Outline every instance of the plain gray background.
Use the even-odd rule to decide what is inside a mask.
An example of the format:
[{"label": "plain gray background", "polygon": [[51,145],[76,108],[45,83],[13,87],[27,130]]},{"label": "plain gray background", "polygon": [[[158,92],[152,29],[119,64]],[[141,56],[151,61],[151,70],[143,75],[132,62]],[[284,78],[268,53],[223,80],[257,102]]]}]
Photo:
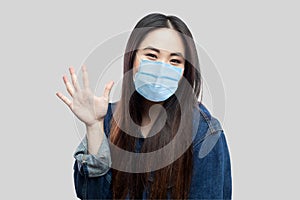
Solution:
[{"label": "plain gray background", "polygon": [[[71,1],[44,2],[38,1],[0,2],[1,35],[0,40],[1,64],[1,144],[1,168],[0,172],[1,188],[1,197],[8,199],[76,199],[72,177],[73,153],[79,141],[72,113],[55,95],[58,90],[66,94],[61,75],[68,73],[68,66],[73,65],[78,70],[83,61],[93,48],[114,35],[130,30],[140,18],[151,12],[159,12],[176,15],[185,21],[193,33],[195,40],[204,47],[216,65],[223,81],[226,97],[225,108],[226,112],[223,125],[231,153],[233,176],[233,199],[285,199],[299,197],[298,187],[299,179],[299,139],[298,135],[299,113],[299,34],[299,6],[297,1],[231,1],[196,1],[192,3],[187,1],[105,1]],[[219,113],[211,111],[217,117],[221,117]]]}]

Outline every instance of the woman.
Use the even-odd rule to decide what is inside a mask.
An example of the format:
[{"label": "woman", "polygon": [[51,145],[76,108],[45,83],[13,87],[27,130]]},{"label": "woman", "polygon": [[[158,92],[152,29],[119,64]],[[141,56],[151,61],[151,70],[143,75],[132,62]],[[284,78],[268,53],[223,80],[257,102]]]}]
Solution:
[{"label": "woman", "polygon": [[78,83],[72,66],[70,70],[72,85],[64,75],[63,79],[67,90],[73,99],[72,101],[58,92],[57,95],[86,126],[86,136],[79,145],[74,155],[74,180],[77,197],[84,199],[226,199],[231,199],[231,170],[229,153],[224,133],[218,120],[212,116],[198,98],[201,93],[202,82],[199,63],[195,44],[191,33],[183,21],[177,17],[154,13],[146,16],[137,23],[129,38],[124,56],[123,82],[120,102],[109,103],[109,95],[114,82],[107,83],[102,97],[94,96],[90,90],[86,66],[82,66],[83,80],[83,89]]}]

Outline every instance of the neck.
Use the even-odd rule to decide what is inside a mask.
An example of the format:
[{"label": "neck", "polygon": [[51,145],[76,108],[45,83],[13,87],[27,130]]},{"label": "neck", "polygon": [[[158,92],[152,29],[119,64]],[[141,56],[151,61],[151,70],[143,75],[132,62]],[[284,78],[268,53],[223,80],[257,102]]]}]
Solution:
[{"label": "neck", "polygon": [[144,108],[145,112],[145,113],[149,111],[150,108],[154,105],[161,105],[162,106],[164,102],[156,102],[150,101],[146,99],[145,99],[143,103],[143,105],[145,109]]},{"label": "neck", "polygon": [[147,136],[149,131],[153,125],[157,118],[162,108],[163,102],[154,102],[146,100],[143,103],[144,109],[144,113],[142,114],[142,118],[141,129],[145,137]]}]

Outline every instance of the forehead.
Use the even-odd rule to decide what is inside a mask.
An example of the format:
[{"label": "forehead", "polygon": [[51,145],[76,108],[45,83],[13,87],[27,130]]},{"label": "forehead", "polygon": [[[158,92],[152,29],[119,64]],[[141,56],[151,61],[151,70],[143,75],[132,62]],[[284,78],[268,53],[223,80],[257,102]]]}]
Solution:
[{"label": "forehead", "polygon": [[149,32],[139,46],[139,50],[145,48],[149,46],[163,50],[165,50],[171,52],[181,52],[184,56],[184,46],[180,33],[174,30],[166,28],[162,28]]}]

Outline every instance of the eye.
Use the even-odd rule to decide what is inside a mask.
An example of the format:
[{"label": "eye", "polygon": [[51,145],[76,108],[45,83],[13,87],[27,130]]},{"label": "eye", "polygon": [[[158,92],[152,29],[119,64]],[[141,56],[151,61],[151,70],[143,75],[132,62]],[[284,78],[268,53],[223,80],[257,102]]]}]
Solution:
[{"label": "eye", "polygon": [[151,53],[146,54],[147,57],[153,58],[157,58],[157,56]]},{"label": "eye", "polygon": [[170,62],[172,63],[181,64],[181,61],[177,59],[172,59]]}]

